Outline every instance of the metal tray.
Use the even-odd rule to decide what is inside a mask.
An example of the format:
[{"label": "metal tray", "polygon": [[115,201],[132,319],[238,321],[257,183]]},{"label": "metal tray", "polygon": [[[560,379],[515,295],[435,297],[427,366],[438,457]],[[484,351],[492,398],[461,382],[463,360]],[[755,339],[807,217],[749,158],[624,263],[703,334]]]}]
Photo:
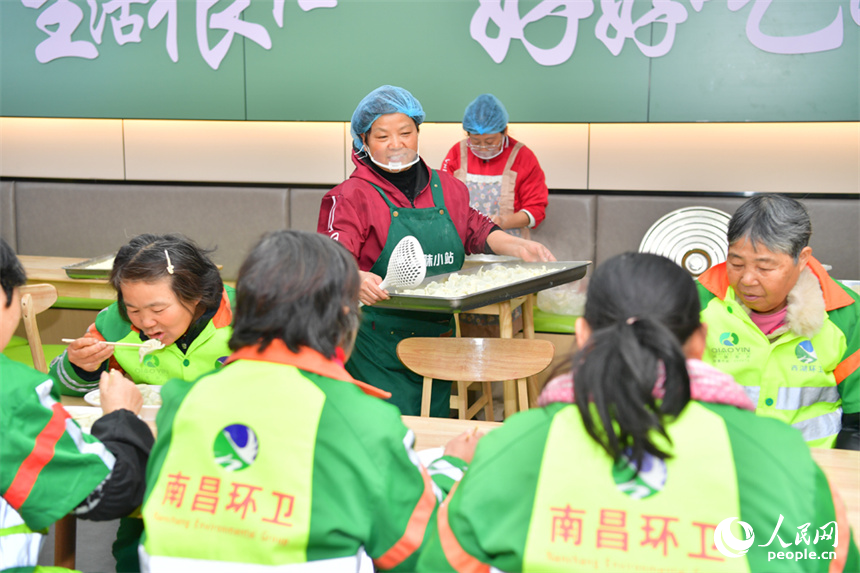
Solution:
[{"label": "metal tray", "polygon": [[[398,294],[396,289],[389,289],[390,299],[376,303],[373,307],[449,313],[466,311],[501,302],[578,280],[584,276],[591,261],[568,261],[527,263],[522,261],[494,263],[471,267],[457,272],[462,275],[476,274],[482,269],[522,266],[527,267],[545,267],[550,270],[545,274],[472,294],[458,297],[437,297],[431,296]],[[446,280],[453,272],[429,277],[413,288],[421,288],[434,281],[440,282]]]},{"label": "metal tray", "polygon": [[75,264],[61,267],[65,270],[68,277],[74,279],[107,279],[110,275],[111,269],[100,269],[88,268],[103,262],[113,259],[116,254],[110,254],[89,259]]}]

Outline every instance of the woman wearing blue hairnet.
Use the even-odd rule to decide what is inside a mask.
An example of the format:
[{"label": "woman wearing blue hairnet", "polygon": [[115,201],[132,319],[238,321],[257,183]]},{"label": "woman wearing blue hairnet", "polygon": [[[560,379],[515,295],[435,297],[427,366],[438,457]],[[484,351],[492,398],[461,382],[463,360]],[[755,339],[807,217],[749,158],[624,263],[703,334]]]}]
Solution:
[{"label": "woman wearing blue hairnet", "polygon": [[[374,303],[388,298],[387,292],[379,288],[393,250],[402,237],[412,234],[421,244],[428,262],[427,276],[457,271],[461,268],[466,254],[489,253],[515,256],[527,261],[555,261],[549,250],[539,243],[507,234],[485,216],[469,206],[468,189],[452,175],[431,170],[419,156],[418,128],[425,116],[420,103],[406,89],[385,85],[371,92],[358,105],[350,121],[354,146],[352,158],[356,168],[348,180],[326,193],[321,204],[318,231],[340,242],[356,257],[362,281],[359,297],[364,304],[362,321],[352,353],[346,367],[353,377],[391,392],[391,401],[406,415],[418,415],[420,411],[422,379],[405,368],[396,356],[396,344],[404,338],[415,336],[444,336],[453,334],[453,315],[372,308]],[[431,416],[449,416],[450,383],[437,381],[432,389]]]},{"label": "woman wearing blue hairnet", "polygon": [[491,94],[484,94],[479,96],[467,106],[462,123],[468,137],[453,146],[442,163],[441,170],[452,174],[469,187],[471,205],[488,216],[506,232],[529,239],[529,229],[537,227],[544,219],[549,196],[545,176],[532,150],[507,135],[508,114],[501,101]]}]

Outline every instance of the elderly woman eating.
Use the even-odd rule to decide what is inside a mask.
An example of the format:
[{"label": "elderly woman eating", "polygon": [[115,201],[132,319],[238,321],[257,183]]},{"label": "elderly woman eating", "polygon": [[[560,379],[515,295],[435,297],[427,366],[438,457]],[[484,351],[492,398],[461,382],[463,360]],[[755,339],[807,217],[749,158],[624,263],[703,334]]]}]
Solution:
[{"label": "elderly woman eating", "polygon": [[756,414],[781,420],[800,430],[810,446],[860,450],[860,297],[850,289],[833,279],[814,257],[808,244],[812,231],[809,215],[801,203],[785,196],[765,194],[753,197],[739,208],[728,223],[728,261],[710,269],[699,278],[699,290],[702,307],[702,321],[708,325],[706,361],[733,375],[756,406]]}]

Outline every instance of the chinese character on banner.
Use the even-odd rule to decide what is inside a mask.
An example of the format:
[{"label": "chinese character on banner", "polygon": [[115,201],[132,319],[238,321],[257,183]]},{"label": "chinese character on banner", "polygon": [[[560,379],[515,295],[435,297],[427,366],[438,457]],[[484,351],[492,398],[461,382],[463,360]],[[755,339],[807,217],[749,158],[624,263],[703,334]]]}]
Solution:
[{"label": "chinese character on banner", "polygon": [[[677,538],[669,529],[670,522],[679,520],[678,518],[659,516],[641,515],[646,524],[642,527],[645,537],[639,546],[650,545],[655,548],[662,544],[664,558],[667,554],[668,548],[668,542],[671,541],[675,547],[678,547]],[[660,534],[656,537],[652,537],[651,533],[658,529],[650,523],[653,521],[662,521],[662,527],[660,527]]]},{"label": "chinese character on banner", "polygon": [[[272,43],[267,30],[259,24],[244,21],[240,17],[243,11],[250,6],[250,0],[236,0],[229,6],[220,12],[213,13],[210,17],[209,12],[219,0],[197,0],[196,9],[196,20],[198,47],[203,58],[211,68],[217,70],[231,46],[236,33],[253,41],[265,49],[271,49]],[[210,48],[209,35],[209,29],[218,30],[225,30],[226,32],[214,48]]]},{"label": "chinese character on banner", "polygon": [[449,251],[444,253],[444,264],[448,265],[454,263],[454,256],[453,252]]},{"label": "chinese character on banner", "polygon": [[147,16],[147,27],[154,30],[165,18],[167,19],[166,42],[166,49],[170,58],[174,62],[178,62],[177,0],[154,0]]},{"label": "chinese character on banner", "polygon": [[181,474],[181,472],[168,475],[169,480],[166,485],[165,492],[162,502],[162,505],[168,504],[173,505],[177,508],[181,506],[186,488],[186,484],[190,478]]},{"label": "chinese character on banner", "polygon": [[[58,0],[42,12],[36,20],[36,26],[49,37],[36,45],[35,54],[37,62],[46,63],[62,57],[75,57],[87,59],[95,59],[98,55],[98,50],[93,43],[80,40],[72,41],[72,35],[83,20],[84,14],[80,7],[68,0]],[[22,0],[22,4],[27,8],[38,9],[44,5],[47,0]]]},{"label": "chinese character on banner", "polygon": [[600,526],[597,530],[597,548],[602,548],[615,549],[624,551],[628,551],[628,534],[624,529],[626,522],[626,512],[621,510],[600,509]]},{"label": "chinese character on banner", "polygon": [[[333,8],[337,7],[337,0],[298,0],[298,6],[302,11],[307,12],[319,8]],[[274,0],[273,5],[273,16],[276,23],[279,28],[283,28],[284,24],[283,20],[285,0]]]},{"label": "chinese character on banner", "polygon": [[[281,519],[291,517],[294,505],[294,496],[274,491],[272,493],[278,500],[274,518],[270,519],[264,518],[262,521],[290,527],[293,525],[287,521],[281,521]],[[282,508],[286,502],[286,509]]]},{"label": "chinese character on banner", "polygon": [[714,531],[716,528],[716,524],[708,524],[697,522],[692,522],[692,524],[700,529],[700,542],[701,544],[699,553],[688,553],[688,556],[692,558],[706,559],[724,562],[725,558],[717,554],[708,555],[709,550],[716,554],[717,549],[714,543]]},{"label": "chinese character on banner", "polygon": [[778,536],[778,532],[781,525],[784,519],[784,517],[781,513],[773,533],[770,539],[767,544],[762,544],[758,547],[764,547],[768,546],[773,542],[774,538],[778,539],[783,548],[789,547],[792,543],[786,543]]},{"label": "chinese character on banner", "polygon": [[[780,54],[796,54],[813,53],[836,49],[842,46],[844,29],[842,7],[838,5],[834,20],[826,27],[820,30],[797,36],[771,36],[764,33],[761,28],[763,19],[773,0],[755,0],[754,4],[747,21],[746,30],[747,37],[754,46],[766,52]],[[730,11],[737,11],[748,4],[750,0],[728,0],[727,6]],[[860,4],[852,0],[851,10],[856,22],[860,17]],[[857,3],[858,4],[856,17],[854,10]]]},{"label": "chinese character on banner", "polygon": [[[479,6],[473,15],[470,26],[471,37],[478,42],[496,63],[500,63],[505,59],[512,39],[520,40],[532,58],[541,65],[550,66],[562,64],[572,56],[576,45],[579,20],[587,18],[594,12],[593,3],[576,0],[542,0],[524,16],[520,16],[518,0],[506,0],[503,4],[497,0],[479,0]],[[557,45],[551,48],[539,48],[525,39],[525,30],[528,24],[538,21],[546,17],[558,17],[566,19],[566,28],[563,36]]]},{"label": "chinese character on banner", "polygon": [[[237,513],[241,512],[243,521],[250,506],[252,512],[256,512],[256,503],[253,499],[254,492],[261,490],[261,487],[232,482],[233,490],[229,493],[230,501],[224,510],[233,510]],[[242,495],[239,489],[248,489],[241,500],[237,502]]]},{"label": "chinese character on banner", "polygon": [[[645,56],[652,57],[659,57],[667,54],[673,46],[677,25],[687,20],[687,12],[683,5],[672,0],[668,0],[653,3],[653,8],[634,22],[632,15],[634,0],[600,0],[602,14],[595,27],[595,35],[610,51],[615,57],[620,54],[627,39],[631,39]],[[660,42],[652,46],[638,40],[635,34],[639,28],[650,26],[655,22],[666,23],[665,34]],[[609,33],[610,28],[614,31]]]},{"label": "chinese character on banner", "polygon": [[191,511],[205,511],[214,514],[218,503],[218,493],[220,486],[220,479],[218,478],[204,476],[201,479],[198,492],[193,499]]},{"label": "chinese character on banner", "polygon": [[817,529],[813,544],[817,544],[819,540],[832,540],[834,549],[838,547],[838,527],[836,521],[831,521]]},{"label": "chinese character on banner", "polygon": [[572,539],[574,545],[580,545],[582,537],[582,519],[572,514],[584,514],[585,510],[574,510],[568,505],[563,508],[550,508],[552,512],[557,512],[557,515],[552,515],[551,534],[551,541],[555,542],[558,535],[563,543]]},{"label": "chinese character on banner", "polygon": [[[88,0],[92,12],[90,29],[93,38],[97,44],[101,44],[106,17],[118,11],[120,15],[111,17],[111,24],[115,39],[120,46],[130,42],[138,43],[142,41],[140,35],[144,24],[143,16],[131,13],[131,4],[146,4],[149,0],[111,0],[102,5],[102,14],[98,16],[98,4],[93,0]],[[130,28],[127,32],[124,28]]]}]

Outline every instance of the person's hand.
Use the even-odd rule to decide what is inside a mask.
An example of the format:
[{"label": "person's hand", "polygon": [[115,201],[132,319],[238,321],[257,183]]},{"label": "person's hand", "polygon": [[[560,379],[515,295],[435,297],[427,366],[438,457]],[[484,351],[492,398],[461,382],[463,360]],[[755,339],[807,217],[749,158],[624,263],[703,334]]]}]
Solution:
[{"label": "person's hand", "polygon": [[551,262],[556,261],[556,259],[549,249],[542,244],[531,240],[521,239],[522,243],[517,248],[517,256],[527,262]]},{"label": "person's hand", "polygon": [[99,385],[101,407],[104,415],[119,409],[128,409],[136,415],[140,413],[143,402],[142,394],[133,382],[124,376],[116,369],[109,372],[102,372]]},{"label": "person's hand", "polygon": [[473,458],[476,446],[479,440],[485,434],[479,433],[477,426],[472,430],[468,431],[452,439],[446,444],[443,455],[452,456],[461,459],[467,463],[471,463]]},{"label": "person's hand", "polygon": [[379,285],[382,281],[381,277],[371,272],[359,271],[361,282],[359,294],[359,300],[366,305],[372,305],[381,300],[386,300],[390,298],[386,291],[380,288]]},{"label": "person's hand", "polygon": [[523,211],[517,211],[519,212],[506,214],[497,214],[490,216],[491,221],[503,230],[524,228],[528,226],[530,222],[529,216]]},{"label": "person's hand", "polygon": [[85,337],[77,339],[69,345],[67,350],[69,361],[76,366],[86,371],[91,372],[98,370],[102,363],[113,355],[114,347],[103,342],[95,338]]}]

